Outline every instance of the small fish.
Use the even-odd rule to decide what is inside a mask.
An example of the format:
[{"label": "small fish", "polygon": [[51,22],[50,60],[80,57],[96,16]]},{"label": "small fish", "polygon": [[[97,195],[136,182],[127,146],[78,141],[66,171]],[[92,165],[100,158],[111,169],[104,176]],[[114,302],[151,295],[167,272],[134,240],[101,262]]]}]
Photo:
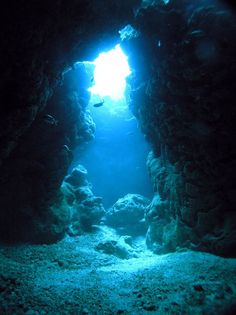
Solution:
[{"label": "small fish", "polygon": [[100,101],[102,102],[96,103],[92,106],[96,107],[100,107],[103,106],[104,102],[104,100]]},{"label": "small fish", "polygon": [[55,126],[59,125],[58,124],[58,121],[51,115],[47,114],[43,116],[43,121],[50,125]]},{"label": "small fish", "polygon": [[68,157],[72,160],[74,158],[72,150],[70,150],[70,148],[65,144],[66,145],[62,145],[64,146],[62,147],[64,151],[65,152],[66,152]]},{"label": "small fish", "polygon": [[134,135],[134,132],[132,131],[126,133],[127,136],[131,136]]},{"label": "small fish", "polygon": [[136,119],[135,116],[133,116],[124,120],[128,122],[133,120]]},{"label": "small fish", "polygon": [[190,35],[197,37],[201,37],[204,36],[204,31],[203,31],[199,29],[197,30],[195,30],[190,33]]},{"label": "small fish", "polygon": [[63,149],[65,149],[69,154],[71,151],[67,145],[63,145]]}]

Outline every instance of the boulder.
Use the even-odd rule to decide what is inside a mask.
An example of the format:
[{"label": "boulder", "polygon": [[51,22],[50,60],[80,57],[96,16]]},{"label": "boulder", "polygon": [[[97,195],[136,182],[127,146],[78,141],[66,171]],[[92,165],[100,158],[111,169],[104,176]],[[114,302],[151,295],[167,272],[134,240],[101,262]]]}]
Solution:
[{"label": "boulder", "polygon": [[136,194],[128,194],[118,200],[106,213],[105,218],[105,223],[110,226],[118,230],[121,235],[140,235],[145,233],[147,229],[145,224],[144,215],[145,210],[149,203],[148,199],[140,195]]}]

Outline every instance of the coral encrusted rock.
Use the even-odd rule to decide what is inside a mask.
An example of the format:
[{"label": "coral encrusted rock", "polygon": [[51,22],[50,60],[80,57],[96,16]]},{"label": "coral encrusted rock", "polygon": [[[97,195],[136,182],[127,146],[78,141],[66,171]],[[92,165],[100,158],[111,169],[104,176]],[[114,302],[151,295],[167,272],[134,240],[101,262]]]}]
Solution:
[{"label": "coral encrusted rock", "polygon": [[150,201],[146,198],[140,195],[136,194],[128,194],[121,198],[106,212],[105,221],[106,224],[118,230],[120,234],[124,235],[128,234],[129,235],[139,235],[144,234],[147,229],[144,218],[144,212]]},{"label": "coral encrusted rock", "polygon": [[130,107],[137,118],[142,130],[152,147],[153,152],[149,159],[148,164],[156,193],[155,198],[147,213],[147,219],[149,223],[148,244],[158,252],[174,251],[180,247],[202,250],[224,256],[236,256],[236,148],[235,144],[236,124],[236,113],[235,109],[236,97],[236,44],[235,40],[236,28],[235,13],[220,1],[210,0],[193,1],[181,0],[160,1],[149,1],[138,11],[133,26],[140,35],[129,40],[123,46],[129,56],[130,66],[136,70],[130,79],[131,95]]},{"label": "coral encrusted rock", "polygon": [[70,209],[71,217],[70,223],[67,229],[67,233],[71,236],[79,235],[85,232],[91,231],[93,225],[99,224],[103,215],[106,213],[102,204],[102,198],[94,196],[89,183],[87,179],[87,171],[82,165],[78,165],[75,169],[72,170],[71,174],[66,177],[62,185],[61,189],[67,203],[67,207]]}]

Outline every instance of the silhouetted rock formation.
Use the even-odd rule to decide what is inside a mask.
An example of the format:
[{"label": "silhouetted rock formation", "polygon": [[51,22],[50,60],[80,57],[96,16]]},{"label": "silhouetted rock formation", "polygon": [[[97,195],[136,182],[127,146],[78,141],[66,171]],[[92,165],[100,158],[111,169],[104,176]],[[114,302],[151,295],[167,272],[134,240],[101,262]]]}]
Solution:
[{"label": "silhouetted rock formation", "polygon": [[81,235],[85,231],[91,231],[93,225],[99,224],[103,215],[106,214],[102,204],[102,198],[94,196],[89,183],[87,180],[87,171],[82,165],[78,165],[77,168],[73,169],[72,173],[66,177],[62,185],[62,192],[67,202],[67,206],[66,208],[70,209],[70,225],[68,226],[67,233],[71,236]]},{"label": "silhouetted rock formation", "polygon": [[160,1],[139,11],[134,25],[141,36],[131,39],[126,46],[132,65],[137,71],[131,82],[132,90],[130,106],[140,122],[143,131],[153,148],[153,153],[149,156],[148,165],[153,181],[156,194],[146,216],[150,226],[147,237],[148,245],[158,253],[173,251],[179,246],[212,252],[224,256],[236,255],[236,160],[235,136],[236,132],[235,106],[236,70],[235,56],[236,52],[235,36],[236,30],[235,15],[214,1],[201,1],[187,6],[188,1],[177,0],[165,5]]},{"label": "silhouetted rock formation", "polygon": [[[80,0],[28,1],[10,1],[1,6],[0,15],[1,40],[0,63],[1,72],[0,85],[0,175],[0,238],[11,241],[52,242],[62,237],[66,228],[66,224],[55,211],[51,210],[55,203],[60,204],[63,198],[59,191],[63,179],[66,174],[72,159],[72,149],[78,144],[90,139],[94,130],[94,125],[86,109],[89,96],[84,92],[86,87],[82,83],[87,81],[82,69],[78,69],[80,85],[76,89],[71,79],[61,87],[63,80],[63,75],[76,61],[93,60],[101,50],[113,47],[119,38],[119,30],[133,18],[132,6],[138,1],[134,0],[122,2],[102,0],[98,1]],[[50,228],[55,224],[55,230]]]}]

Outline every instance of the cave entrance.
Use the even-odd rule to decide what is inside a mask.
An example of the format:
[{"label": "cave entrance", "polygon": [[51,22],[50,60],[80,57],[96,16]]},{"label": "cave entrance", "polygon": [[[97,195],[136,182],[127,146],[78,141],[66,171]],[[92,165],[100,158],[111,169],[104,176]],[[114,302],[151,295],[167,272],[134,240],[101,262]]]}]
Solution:
[{"label": "cave entrance", "polygon": [[118,199],[129,193],[136,194],[140,194],[151,199],[153,193],[151,183],[147,173],[146,164],[147,155],[150,149],[144,138],[140,130],[136,119],[128,108],[129,96],[129,86],[126,82],[126,78],[132,73],[128,63],[128,58],[124,53],[118,44],[115,48],[105,53],[101,53],[94,62],[90,62],[78,63],[77,67],[85,67],[91,86],[87,89],[91,93],[88,108],[96,125],[95,137],[94,140],[77,147],[74,153],[74,160],[71,167],[75,167],[79,164],[83,164],[88,171],[88,178],[92,185],[94,194],[102,197],[105,208],[111,207]]}]

